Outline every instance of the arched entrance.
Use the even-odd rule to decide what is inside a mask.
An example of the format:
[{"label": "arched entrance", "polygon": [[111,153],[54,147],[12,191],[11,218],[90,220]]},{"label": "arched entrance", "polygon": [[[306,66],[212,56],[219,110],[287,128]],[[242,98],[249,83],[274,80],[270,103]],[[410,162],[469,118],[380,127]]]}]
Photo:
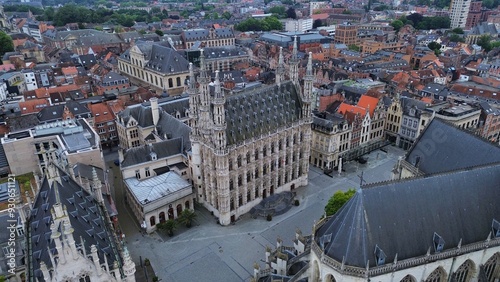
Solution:
[{"label": "arched entrance", "polygon": [[190,209],[190,203],[191,202],[187,201],[185,203],[185,209]]},{"label": "arched entrance", "polygon": [[159,216],[159,220],[161,224],[162,223],[166,221],[165,212],[160,212]]},{"label": "arched entrance", "polygon": [[488,282],[492,282],[500,278],[500,255],[499,253],[495,253],[482,267],[484,270]]},{"label": "arched entrance", "polygon": [[332,274],[329,274],[325,276],[324,282],[336,282],[336,280]]},{"label": "arched entrance", "polygon": [[156,225],[156,221],[155,216],[151,216],[150,219],[150,226],[155,226]]},{"label": "arched entrance", "polygon": [[174,219],[174,211],[172,207],[170,207],[168,211],[168,218],[170,219]]},{"label": "arched entrance", "polygon": [[182,211],[182,205],[180,204],[178,204],[176,208],[177,213],[177,217],[179,217],[181,215]]}]

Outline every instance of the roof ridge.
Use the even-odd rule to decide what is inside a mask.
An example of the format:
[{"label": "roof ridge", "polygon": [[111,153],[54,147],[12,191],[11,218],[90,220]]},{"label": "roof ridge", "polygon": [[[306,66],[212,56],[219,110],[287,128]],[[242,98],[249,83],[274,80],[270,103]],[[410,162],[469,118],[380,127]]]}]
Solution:
[{"label": "roof ridge", "polygon": [[398,179],[394,179],[376,182],[365,184],[360,187],[362,190],[374,188],[378,187],[384,184],[389,184],[409,181],[434,177],[442,175],[447,175],[452,174],[463,171],[470,171],[470,170],[500,165],[500,162],[492,162],[490,163],[482,164],[474,166],[470,166],[451,170],[447,171],[428,174]]}]

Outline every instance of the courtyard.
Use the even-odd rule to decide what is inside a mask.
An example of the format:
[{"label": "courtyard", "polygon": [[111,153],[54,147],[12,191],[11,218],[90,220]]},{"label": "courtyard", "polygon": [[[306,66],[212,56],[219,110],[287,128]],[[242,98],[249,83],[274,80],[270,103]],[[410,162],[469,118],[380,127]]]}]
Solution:
[{"label": "courtyard", "polygon": [[309,173],[309,185],[295,190],[297,198],[300,202],[300,206],[293,206],[284,214],[273,217],[272,222],[260,217],[255,219],[248,214],[244,215],[233,225],[224,227],[217,224],[216,219],[202,207],[196,208],[197,220],[191,229],[180,227],[172,238],[163,234],[153,233],[148,235],[141,232],[137,221],[133,219],[129,208],[124,205],[121,181],[117,167],[113,167],[112,162],[108,162],[114,180],[116,203],[118,210],[120,223],[129,251],[137,265],[146,258],[150,260],[156,274],[163,282],[178,281],[215,281],[220,282],[249,281],[253,276],[253,266],[256,261],[264,268],[265,246],[275,247],[278,236],[282,239],[284,244],[291,246],[297,229],[301,229],[304,235],[310,234],[314,223],[323,215],[325,206],[329,198],[338,190],[346,191],[351,188],[358,189],[362,178],[363,184],[391,180],[391,171],[399,157],[404,155],[404,151],[396,147],[388,146],[386,152],[378,150],[364,156],[368,161],[365,165],[354,161],[346,164],[342,173],[334,172],[332,177],[324,174],[322,170],[311,166]]}]

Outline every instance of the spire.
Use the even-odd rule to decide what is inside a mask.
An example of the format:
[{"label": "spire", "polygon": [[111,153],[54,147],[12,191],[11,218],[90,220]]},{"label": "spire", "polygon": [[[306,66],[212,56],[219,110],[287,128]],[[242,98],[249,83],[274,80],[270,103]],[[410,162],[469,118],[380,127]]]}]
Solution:
[{"label": "spire", "polygon": [[307,68],[306,69],[306,76],[311,76],[313,75],[312,68],[312,52],[309,52]]},{"label": "spire", "polygon": [[189,88],[191,89],[195,89],[196,85],[195,83],[195,79],[193,67],[193,63],[189,63]]},{"label": "spire", "polygon": [[97,276],[101,276],[102,274],[102,269],[99,258],[97,251],[97,247],[95,245],[91,245],[91,252],[92,260],[96,269],[97,273],[96,272]]},{"label": "spire", "polygon": [[219,70],[216,70],[215,73],[215,79],[214,83],[215,91],[215,97],[216,99],[220,99],[223,98],[223,94],[221,88],[221,86],[219,78]]},{"label": "spire", "polygon": [[281,84],[284,80],[284,70],[285,72],[284,64],[283,53],[283,49],[281,46],[279,49],[279,56],[278,63],[275,80],[277,85],[280,86]]},{"label": "spire", "polygon": [[294,61],[298,60],[298,56],[297,39],[297,35],[294,36],[293,49],[292,54],[292,58]]},{"label": "spire", "polygon": [[136,270],[135,264],[130,257],[128,250],[126,246],[124,246],[123,249],[122,253],[123,261],[123,269],[125,276],[126,276],[125,281],[130,282],[135,282],[135,276],[134,274]]},{"label": "spire", "polygon": [[103,204],[102,188],[102,184],[97,175],[97,173],[95,167],[92,167],[92,192],[94,195],[94,197],[99,204]]},{"label": "spire", "polygon": [[200,68],[201,74],[205,74],[206,76],[206,69],[205,60],[204,49],[200,49]]}]

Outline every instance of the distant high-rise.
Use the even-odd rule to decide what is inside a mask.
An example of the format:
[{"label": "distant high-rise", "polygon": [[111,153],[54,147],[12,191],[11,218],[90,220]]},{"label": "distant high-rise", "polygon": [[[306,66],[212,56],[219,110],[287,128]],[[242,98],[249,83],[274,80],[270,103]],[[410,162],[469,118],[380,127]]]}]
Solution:
[{"label": "distant high-rise", "polygon": [[452,0],[450,6],[450,12],[451,28],[456,28],[458,27],[463,28],[466,26],[466,22],[471,2],[471,0]]},{"label": "distant high-rise", "polygon": [[469,10],[466,21],[466,29],[469,30],[480,23],[481,22],[482,12],[482,1],[472,1],[470,4]]}]

